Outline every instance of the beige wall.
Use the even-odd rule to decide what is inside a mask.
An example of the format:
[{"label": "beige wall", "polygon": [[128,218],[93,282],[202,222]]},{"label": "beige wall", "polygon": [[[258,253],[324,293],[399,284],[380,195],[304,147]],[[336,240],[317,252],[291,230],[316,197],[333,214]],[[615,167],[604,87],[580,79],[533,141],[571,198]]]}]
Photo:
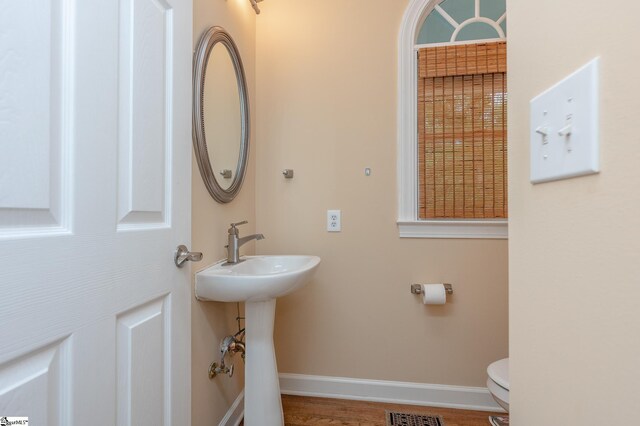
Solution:
[{"label": "beige wall", "polygon": [[[507,241],[399,239],[396,224],[396,111],[397,35],[407,0],[270,0],[260,4],[263,12],[257,19],[257,132],[260,142],[257,148],[257,230],[267,237],[256,246],[259,253],[315,253],[324,259],[312,284],[278,301],[275,338],[280,372],[460,385],[485,386],[487,364],[507,355]],[[408,290],[412,282],[452,282],[456,293],[445,307],[425,307]],[[342,209],[342,233],[325,232],[326,209]],[[295,168],[294,180],[284,180],[281,169]],[[364,177],[365,166],[373,168],[371,177]]]},{"label": "beige wall", "polygon": [[[638,425],[640,402],[638,397],[640,346],[640,240],[638,236],[638,212],[640,208],[640,147],[637,130],[640,107],[640,81],[637,76],[640,52],[636,44],[640,34],[636,19],[640,12],[638,2],[620,2],[615,7],[597,0],[540,0],[509,2],[509,43],[510,215],[510,334],[512,419],[514,425]],[[539,185],[530,185],[528,148],[529,100],[595,56],[601,56],[601,174]]]},{"label": "beige wall", "polygon": [[[201,426],[218,424],[243,387],[243,365],[239,355],[234,358],[237,369],[233,378],[220,376],[210,381],[207,375],[208,368],[211,362],[219,359],[219,342],[223,337],[236,331],[236,305],[229,303],[199,302],[192,298],[192,426]],[[194,272],[226,256],[225,246],[228,224],[245,219],[251,222],[243,228],[243,232],[251,233],[255,228],[255,146],[252,145],[248,170],[243,188],[236,200],[226,205],[217,204],[209,195],[203,183],[195,159],[192,164],[192,250],[204,252],[204,260],[192,266]],[[194,0],[194,48],[202,33],[211,25],[223,26],[234,38],[241,54],[246,73],[252,112],[255,112],[255,15],[247,0]],[[245,254],[253,251],[253,244],[242,247]],[[255,144],[255,138],[250,143]]]}]

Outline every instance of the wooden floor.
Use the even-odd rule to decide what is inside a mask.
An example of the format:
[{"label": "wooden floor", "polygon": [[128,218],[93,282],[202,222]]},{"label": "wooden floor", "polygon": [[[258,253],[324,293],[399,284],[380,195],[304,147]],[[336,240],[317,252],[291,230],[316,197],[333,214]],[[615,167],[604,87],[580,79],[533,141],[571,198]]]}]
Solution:
[{"label": "wooden floor", "polygon": [[357,426],[386,426],[385,410],[421,414],[439,415],[443,417],[445,426],[489,426],[488,416],[492,413],[477,411],[472,411],[381,403],[333,399],[302,397],[283,395],[282,398],[285,421],[285,426],[330,425]]}]

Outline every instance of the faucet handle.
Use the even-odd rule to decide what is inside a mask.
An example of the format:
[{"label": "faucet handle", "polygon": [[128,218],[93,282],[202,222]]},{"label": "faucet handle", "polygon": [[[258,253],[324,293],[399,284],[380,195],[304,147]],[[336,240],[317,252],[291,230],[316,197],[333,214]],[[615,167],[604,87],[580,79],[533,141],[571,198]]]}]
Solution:
[{"label": "faucet handle", "polygon": [[232,223],[230,224],[230,228],[228,229],[228,233],[231,235],[238,235],[238,230],[236,227],[240,225],[243,225],[248,223],[249,222],[245,220],[237,223]]}]

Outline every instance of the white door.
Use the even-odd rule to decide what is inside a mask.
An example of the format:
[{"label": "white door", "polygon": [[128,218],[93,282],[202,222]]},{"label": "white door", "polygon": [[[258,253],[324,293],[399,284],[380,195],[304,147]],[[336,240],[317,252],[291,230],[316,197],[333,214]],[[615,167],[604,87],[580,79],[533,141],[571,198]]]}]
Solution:
[{"label": "white door", "polygon": [[177,269],[172,258],[176,245],[190,243],[191,82],[192,0],[0,0],[0,416],[28,416],[30,425],[94,426],[99,425],[190,425],[190,352],[189,267]]}]

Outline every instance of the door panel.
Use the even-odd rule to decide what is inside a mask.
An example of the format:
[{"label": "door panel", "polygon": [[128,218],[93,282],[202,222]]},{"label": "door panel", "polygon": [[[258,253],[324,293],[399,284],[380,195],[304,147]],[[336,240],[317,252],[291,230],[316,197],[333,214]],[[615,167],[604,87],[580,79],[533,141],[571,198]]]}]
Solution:
[{"label": "door panel", "polygon": [[[9,411],[17,416],[28,416],[30,421],[34,424],[46,424],[58,426],[69,424],[70,390],[70,342],[68,338],[42,348],[32,351],[9,363],[4,364],[0,370],[0,382],[3,386],[0,390],[0,412],[5,413]],[[14,406],[19,406],[21,410],[13,410]]]},{"label": "door panel", "polygon": [[168,155],[170,155],[172,110],[169,101],[171,97],[171,77],[173,12],[170,5],[163,1],[149,0],[122,0],[120,20],[120,58],[119,81],[120,91],[119,196],[119,229],[138,228],[145,226],[164,225],[169,218],[165,217],[166,203],[170,204],[167,166]]},{"label": "door panel", "polygon": [[63,25],[64,9],[62,0],[39,1],[32,0],[16,2],[1,2],[0,15],[0,153],[0,238],[25,235],[36,227],[38,235],[46,231],[60,232],[67,225],[65,215],[68,211],[69,189],[64,187],[62,178],[65,171],[64,155],[68,150],[68,140],[63,133],[70,127],[66,115],[68,111],[67,101],[69,93],[67,83],[70,68],[63,62],[70,49],[67,33]]},{"label": "door panel", "polygon": [[192,4],[187,0],[122,0],[116,3],[99,0],[0,1],[0,253],[0,415],[28,416],[34,425],[165,425],[190,424],[190,339],[189,268],[177,269],[172,261],[176,245],[190,243],[191,87]]},{"label": "door panel", "polygon": [[170,407],[170,384],[166,382],[171,363],[166,356],[165,345],[170,339],[166,332],[170,330],[165,308],[167,296],[135,308],[117,317],[117,380],[118,398],[117,403],[118,425],[133,426],[144,424],[164,425],[165,411]]}]

